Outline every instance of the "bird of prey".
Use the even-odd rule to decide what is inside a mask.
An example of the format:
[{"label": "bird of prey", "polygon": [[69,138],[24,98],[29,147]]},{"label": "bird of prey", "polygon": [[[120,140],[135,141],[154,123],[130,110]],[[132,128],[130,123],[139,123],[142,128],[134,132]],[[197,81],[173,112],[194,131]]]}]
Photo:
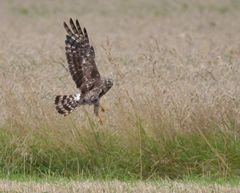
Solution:
[{"label": "bird of prey", "polygon": [[94,106],[94,114],[98,117],[98,121],[102,124],[102,121],[99,115],[99,109],[104,110],[100,104],[100,98],[108,92],[113,85],[112,79],[108,78],[102,78],[97,68],[95,61],[95,52],[93,46],[90,45],[88,34],[85,28],[81,28],[78,19],[75,23],[70,17],[70,23],[71,29],[64,21],[64,27],[67,33],[65,43],[66,57],[68,65],[69,70],[73,80],[80,92],[76,94],[72,95],[57,95],[55,99],[56,110],[61,114],[65,116],[70,113],[78,107],[86,104]]}]

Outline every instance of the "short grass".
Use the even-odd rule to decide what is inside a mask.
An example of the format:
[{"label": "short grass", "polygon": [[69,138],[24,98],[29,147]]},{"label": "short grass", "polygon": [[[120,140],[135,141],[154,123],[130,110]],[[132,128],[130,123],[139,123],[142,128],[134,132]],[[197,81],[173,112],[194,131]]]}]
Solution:
[{"label": "short grass", "polygon": [[[240,23],[235,21],[239,16],[240,5],[238,1],[169,1],[113,1],[61,1],[41,1],[37,2],[28,0],[14,1],[2,1],[0,14],[1,18],[0,57],[0,107],[0,172],[3,178],[12,178],[18,176],[43,178],[47,176],[79,179],[110,180],[148,180],[171,179],[179,180],[189,178],[202,177],[217,181],[223,179],[227,182],[240,177],[240,121],[240,90],[239,83]],[[64,51],[64,30],[61,23],[70,17],[77,18],[87,28],[91,40],[96,50],[96,60],[101,74],[114,78],[114,86],[102,100],[107,112],[102,113],[104,125],[99,125],[94,116],[91,107],[82,107],[67,117],[62,117],[56,113],[54,105],[54,95],[76,93],[75,85],[66,69],[66,61]]]},{"label": "short grass", "polygon": [[196,177],[190,176],[180,180],[163,179],[157,180],[146,180],[142,181],[136,180],[104,180],[89,178],[86,179],[77,177],[78,178],[72,178],[62,177],[58,175],[57,177],[51,176],[40,177],[34,176],[30,176],[16,175],[9,177],[3,176],[3,179],[0,180],[0,191],[5,192],[45,192],[53,192],[51,193],[60,192],[114,192],[152,192],[170,192],[182,193],[189,192],[199,192],[204,193],[211,192],[215,193],[235,192],[239,192],[239,178],[232,178],[227,180],[224,178],[213,179],[205,176],[200,177]]},{"label": "short grass", "polygon": [[24,192],[28,193],[33,192],[49,193],[66,192],[89,192],[102,192],[106,193],[115,192],[133,192],[131,193],[139,192],[148,193],[146,192],[156,193],[161,192],[166,193],[170,193],[174,192],[179,193],[197,192],[206,193],[210,192],[215,193],[225,193],[230,192],[235,193],[239,192],[239,187],[235,186],[214,184],[204,184],[197,182],[187,182],[189,183],[181,182],[175,182],[167,180],[155,182],[154,181],[148,182],[139,182],[141,181],[133,182],[124,182],[115,180],[113,181],[99,181],[97,180],[93,181],[89,180],[81,181],[70,181],[68,182],[59,180],[56,182],[32,182],[34,181],[26,182],[12,181],[4,180],[0,180],[0,191],[5,192]]}]

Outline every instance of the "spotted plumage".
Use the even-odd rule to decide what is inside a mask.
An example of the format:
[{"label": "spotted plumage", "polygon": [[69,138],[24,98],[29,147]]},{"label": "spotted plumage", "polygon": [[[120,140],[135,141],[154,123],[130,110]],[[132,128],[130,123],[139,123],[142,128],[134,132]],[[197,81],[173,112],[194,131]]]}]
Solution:
[{"label": "spotted plumage", "polygon": [[90,44],[88,34],[86,28],[82,29],[77,19],[75,23],[71,18],[69,22],[72,29],[64,22],[64,27],[67,33],[65,43],[66,57],[70,74],[71,74],[72,78],[80,92],[79,94],[71,95],[60,95],[56,96],[55,101],[57,112],[66,116],[78,107],[78,106],[87,104],[90,105],[94,105],[94,112],[97,117],[100,105],[99,101],[101,97],[109,91],[113,84],[112,79],[106,79],[101,77],[96,65],[95,60],[95,53],[94,49]]}]

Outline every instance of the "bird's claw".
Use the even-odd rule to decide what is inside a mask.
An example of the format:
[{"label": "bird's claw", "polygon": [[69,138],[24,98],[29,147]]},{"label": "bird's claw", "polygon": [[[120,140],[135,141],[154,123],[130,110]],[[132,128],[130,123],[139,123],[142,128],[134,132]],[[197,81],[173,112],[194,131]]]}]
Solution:
[{"label": "bird's claw", "polygon": [[101,105],[100,107],[101,111],[104,112],[105,112],[105,110]]}]

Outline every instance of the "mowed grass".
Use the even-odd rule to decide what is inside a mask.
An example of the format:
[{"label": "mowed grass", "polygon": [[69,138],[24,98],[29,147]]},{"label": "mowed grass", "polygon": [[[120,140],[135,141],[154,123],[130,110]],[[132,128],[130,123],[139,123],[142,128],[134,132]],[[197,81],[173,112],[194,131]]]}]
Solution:
[{"label": "mowed grass", "polygon": [[85,181],[73,181],[69,182],[63,181],[58,181],[53,183],[45,182],[35,182],[31,181],[29,182],[25,182],[1,180],[0,183],[0,191],[5,192],[23,192],[30,193],[34,191],[38,193],[47,192],[55,193],[62,192],[89,192],[87,193],[94,192],[108,192],[106,193],[115,192],[133,192],[131,193],[139,192],[148,193],[146,192],[157,193],[161,192],[164,193],[170,193],[174,192],[179,193],[186,193],[197,192],[206,193],[210,192],[215,193],[225,193],[230,192],[235,193],[239,192],[239,187],[234,187],[227,185],[209,184],[205,184],[190,182],[192,183],[177,182],[166,180],[159,182],[121,182],[116,180],[114,181],[89,181],[91,180]]},{"label": "mowed grass", "polygon": [[[125,180],[181,179],[197,177],[205,177],[213,180],[222,179],[229,181],[239,177],[240,173],[240,121],[240,91],[239,60],[240,24],[235,21],[239,14],[240,5],[238,1],[217,1],[205,2],[183,1],[137,1],[123,1],[116,3],[112,1],[93,2],[65,1],[60,4],[56,1],[43,1],[36,3],[29,0],[20,2],[14,1],[2,3],[2,24],[0,42],[2,46],[0,53],[1,122],[0,137],[0,172],[3,178],[15,176],[45,177],[47,176],[90,179]],[[107,112],[101,112],[104,124],[100,126],[94,117],[92,107],[81,107],[66,118],[58,115],[54,106],[54,96],[60,94],[72,94],[78,92],[67,70],[64,49],[64,30],[61,22],[71,17],[77,18],[87,29],[92,43],[96,50],[96,59],[99,70],[103,76],[111,76],[114,80],[114,86],[102,100]]]}]

